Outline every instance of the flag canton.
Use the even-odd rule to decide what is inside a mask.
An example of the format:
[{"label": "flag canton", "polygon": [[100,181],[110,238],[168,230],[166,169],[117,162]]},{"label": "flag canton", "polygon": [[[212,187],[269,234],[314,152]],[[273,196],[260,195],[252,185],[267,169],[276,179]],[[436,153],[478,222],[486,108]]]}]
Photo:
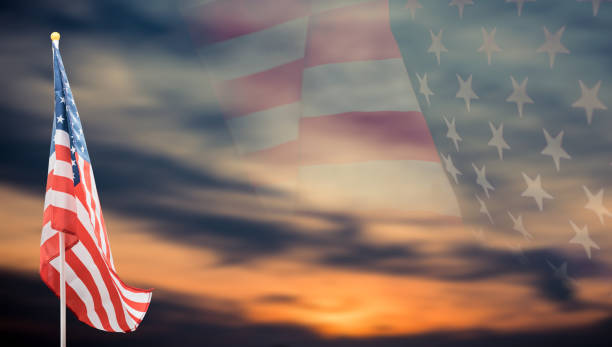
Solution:
[{"label": "flag canton", "polygon": [[[578,254],[592,259],[592,251],[605,243],[604,217],[612,216],[599,197],[610,184],[612,138],[609,133],[612,122],[608,108],[612,94],[612,70],[609,63],[612,41],[608,38],[612,28],[612,6],[598,1],[553,1],[391,0],[391,25],[444,166],[459,198],[464,219],[478,228],[482,226],[503,236],[516,235],[516,245],[554,248],[568,257]],[[581,231],[590,228],[590,234]]]},{"label": "flag canton", "polygon": [[75,187],[80,181],[80,176],[77,162],[77,158],[81,158],[86,161],[90,162],[88,151],[79,115],[70,87],[64,67],[58,50],[55,46],[52,51],[55,56],[54,61],[56,65],[55,69],[54,101],[55,105],[54,110],[54,119],[50,155],[54,154],[55,148],[55,140],[57,135],[57,131],[62,131],[68,134],[74,179],[73,177]]}]

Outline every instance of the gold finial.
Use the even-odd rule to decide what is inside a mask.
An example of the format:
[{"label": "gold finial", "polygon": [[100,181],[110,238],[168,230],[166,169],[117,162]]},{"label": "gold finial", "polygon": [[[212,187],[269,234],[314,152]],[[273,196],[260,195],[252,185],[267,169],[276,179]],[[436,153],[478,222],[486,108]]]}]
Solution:
[{"label": "gold finial", "polygon": [[58,41],[60,38],[60,34],[57,32],[53,32],[50,36],[51,40],[54,41]]}]

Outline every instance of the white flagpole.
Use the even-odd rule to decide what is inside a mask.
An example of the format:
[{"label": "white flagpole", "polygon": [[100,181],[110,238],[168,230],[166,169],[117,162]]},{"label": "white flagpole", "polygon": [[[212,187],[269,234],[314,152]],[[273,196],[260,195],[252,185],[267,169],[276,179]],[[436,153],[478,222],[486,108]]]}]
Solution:
[{"label": "white flagpole", "polygon": [[66,299],[65,276],[65,253],[64,232],[60,231],[59,233],[60,255],[60,347],[66,347]]},{"label": "white flagpole", "polygon": [[[66,347],[66,298],[65,275],[65,236],[63,231],[59,231],[60,269],[59,268],[60,275],[60,347]],[[57,49],[59,44],[60,34],[56,32],[54,32],[50,35],[54,49]]]}]

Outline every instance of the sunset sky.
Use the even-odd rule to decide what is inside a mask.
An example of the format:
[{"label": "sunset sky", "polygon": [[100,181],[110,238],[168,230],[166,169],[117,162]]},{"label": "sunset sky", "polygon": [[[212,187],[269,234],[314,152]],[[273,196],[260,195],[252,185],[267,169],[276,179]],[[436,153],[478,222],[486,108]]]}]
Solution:
[{"label": "sunset sky", "polygon": [[[354,196],[370,196],[368,192],[354,192],[352,182],[338,178],[331,187],[316,182],[317,173],[303,175],[314,181],[295,190],[267,184],[279,180],[269,168],[252,164],[234,143],[213,88],[213,80],[187,22],[189,7],[174,1],[55,1],[6,2],[0,5],[3,74],[0,101],[5,129],[0,164],[0,296],[0,333],[12,345],[37,346],[58,343],[59,301],[39,278],[39,245],[53,112],[53,70],[49,32],[61,32],[60,47],[85,132],[117,270],[126,283],[142,288],[155,288],[152,303],[139,330],[125,335],[100,332],[83,324],[68,313],[68,345],[171,346],[415,346],[608,345],[612,323],[612,236],[610,216],[603,223],[586,208],[582,184],[605,189],[604,204],[612,209],[610,172],[562,164],[571,173],[545,182],[558,198],[544,218],[536,208],[522,213],[538,236],[527,244],[504,222],[478,236],[472,214],[463,220],[376,206],[377,201],[356,201]],[[610,160],[612,113],[596,110],[591,133],[567,130],[578,138],[596,137],[607,140],[588,160]],[[403,23],[411,16],[403,1],[391,1],[391,21],[404,58],[410,55],[404,44],[412,39]],[[582,248],[566,242],[573,236],[565,214],[586,225],[599,247],[588,260]],[[497,186],[496,194],[512,191],[524,182],[512,178],[519,164],[510,157],[508,165],[516,169],[487,167]],[[444,122],[426,120],[440,151],[454,148],[447,138]],[[608,49],[600,99],[612,109],[612,73]],[[526,203],[517,196],[488,206],[495,217]],[[558,266],[569,262],[570,286],[555,276],[550,265]],[[497,157],[497,151],[482,153],[467,140],[461,151],[472,151],[474,158]],[[478,135],[476,116],[464,124],[464,138]],[[597,18],[612,19],[612,4],[603,4]],[[395,181],[379,182],[375,189],[401,190]],[[532,119],[522,125],[541,136],[541,125]],[[549,156],[535,172],[555,171]],[[345,139],[313,139],[331,146]],[[580,4],[586,15],[592,16],[590,4]],[[476,105],[476,115],[494,111]],[[452,185],[459,198],[470,193]],[[419,178],[406,171],[406,180]],[[513,3],[509,14],[517,14]]]}]

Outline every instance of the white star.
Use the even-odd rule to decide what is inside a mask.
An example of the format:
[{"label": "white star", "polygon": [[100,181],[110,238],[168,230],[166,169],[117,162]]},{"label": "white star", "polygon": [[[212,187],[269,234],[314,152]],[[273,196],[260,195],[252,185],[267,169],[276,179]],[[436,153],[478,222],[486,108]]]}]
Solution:
[{"label": "white star", "polygon": [[487,55],[488,65],[491,65],[492,52],[500,52],[503,50],[496,44],[495,40],[496,28],[494,28],[489,34],[483,26],[481,29],[483,37],[483,43],[477,52],[485,52]]},{"label": "white star", "polygon": [[416,13],[416,9],[418,9],[422,8],[422,5],[417,1],[419,0],[408,0],[407,4],[404,7],[410,10],[411,17],[414,21]]},{"label": "white star", "polygon": [[607,110],[607,107],[599,100],[598,96],[599,90],[601,86],[601,80],[597,82],[595,86],[591,88],[586,87],[580,79],[579,83],[582,95],[577,101],[572,104],[572,107],[577,108],[584,108],[586,113],[587,119],[587,123],[591,124],[594,109],[603,110]]},{"label": "white star", "polygon": [[587,225],[582,228],[580,228],[574,224],[574,222],[570,220],[569,222],[576,235],[568,242],[574,244],[579,244],[583,246],[587,255],[590,260],[591,258],[591,248],[601,249],[591,238],[590,238]]},{"label": "white star", "polygon": [[84,152],[84,146],[81,146],[80,150],[82,151],[80,152]]},{"label": "white star", "polygon": [[494,224],[494,222],[492,218],[484,201],[476,194],[476,198],[479,203],[480,207],[479,211],[481,214],[485,214],[488,218],[491,224]]},{"label": "white star", "polygon": [[503,123],[500,123],[500,127],[496,129],[492,122],[488,122],[492,133],[492,139],[488,142],[488,146],[492,146],[497,148],[500,160],[503,160],[503,149],[510,149],[510,147],[505,141],[503,137]]},{"label": "white star", "polygon": [[541,182],[541,178],[539,174],[533,180],[523,172],[522,175],[527,185],[526,190],[520,195],[523,197],[530,197],[534,198],[537,204],[540,211],[544,210],[543,209],[543,199],[553,199],[553,197],[542,188]]},{"label": "white star", "polygon": [[569,54],[570,52],[560,41],[566,26],[562,26],[554,35],[550,33],[546,27],[543,27],[546,36],[546,40],[544,44],[537,49],[537,53],[548,53],[549,57],[549,65],[551,69],[553,68],[556,54],[561,53]]},{"label": "white star", "polygon": [[571,284],[576,284],[575,280],[568,276],[567,269],[567,262],[563,262],[559,267],[557,267],[550,262],[551,261],[546,260],[549,266],[553,271],[553,276],[558,279],[564,282],[566,285]]},{"label": "white star", "polygon": [[477,176],[476,183],[482,187],[488,199],[490,197],[489,194],[488,190],[495,190],[495,189],[486,178],[486,168],[484,164],[483,165],[481,169],[478,169],[478,168],[473,162],[472,165],[475,171]]},{"label": "white star", "polygon": [[475,93],[472,88],[472,75],[470,75],[466,81],[461,78],[459,74],[456,74],[459,84],[459,89],[456,95],[456,98],[463,98],[465,102],[467,111],[470,112],[471,99],[480,99]]},{"label": "white star", "polygon": [[428,105],[429,106],[431,106],[430,100],[430,96],[435,95],[431,90],[428,85],[428,80],[427,73],[424,73],[422,77],[417,73],[417,77],[420,85],[419,92],[424,95],[425,98]]},{"label": "white star", "polygon": [[523,116],[523,109],[525,103],[533,104],[534,102],[527,94],[526,89],[528,78],[526,77],[519,85],[512,75],[511,80],[513,88],[513,93],[505,100],[508,102],[516,102],[520,118],[524,117]]},{"label": "white star", "polygon": [[521,16],[522,12],[522,9],[525,2],[535,2],[535,0],[506,0],[506,3],[511,3],[513,2],[517,4],[518,16]]},{"label": "white star", "polygon": [[463,14],[464,6],[467,5],[472,5],[474,4],[472,0],[451,0],[451,3],[450,1],[449,6],[457,6],[459,11],[459,15],[461,19],[463,18]]},{"label": "white star", "polygon": [[571,159],[571,157],[562,147],[561,143],[564,135],[564,131],[560,131],[556,137],[552,138],[549,134],[546,129],[543,129],[544,134],[547,145],[542,151],[541,154],[545,155],[549,155],[553,158],[557,172],[560,170],[560,158]]},{"label": "white star", "polygon": [[72,153],[74,154],[76,150],[75,149],[75,148],[71,146],[71,148],[70,148]]},{"label": "white star", "polygon": [[454,144],[457,151],[459,151],[458,141],[462,141],[462,139],[456,130],[455,119],[454,117],[450,123],[446,117],[447,116],[443,116],[445,122],[448,128],[447,132],[446,137],[452,140]]},{"label": "white star", "polygon": [[604,216],[612,217],[612,213],[604,206],[603,202],[603,198],[604,190],[600,189],[594,196],[587,187],[583,185],[583,188],[587,196],[588,201],[584,208],[591,210],[597,215],[602,225],[604,224]]},{"label": "white star", "polygon": [[438,65],[440,65],[440,53],[443,52],[448,52],[448,51],[441,41],[442,39],[443,29],[440,29],[438,35],[435,35],[432,30],[430,30],[430,34],[432,42],[432,43],[428,49],[427,53],[434,53],[436,57]]},{"label": "white star", "polygon": [[[597,16],[602,0],[577,0],[580,2],[592,2],[593,14],[593,16]],[[607,0],[609,1],[611,0]]]},{"label": "white star", "polygon": [[64,97],[60,96],[60,103],[65,103],[65,101]]},{"label": "white star", "polygon": [[516,218],[508,211],[508,214],[513,222],[513,230],[514,230],[522,234],[526,240],[533,240],[533,235],[526,230],[523,224],[522,215],[519,214]]},{"label": "white star", "polygon": [[75,160],[71,160],[72,166],[76,166],[76,164]]},{"label": "white star", "polygon": [[454,166],[450,153],[446,158],[441,152],[440,154],[444,163],[446,171],[452,176],[456,184],[458,184],[457,174],[458,175],[462,175],[462,173]]},{"label": "white star", "polygon": [[57,122],[60,123],[62,123],[62,125],[65,118],[61,115],[57,117],[55,118],[57,118]]}]

